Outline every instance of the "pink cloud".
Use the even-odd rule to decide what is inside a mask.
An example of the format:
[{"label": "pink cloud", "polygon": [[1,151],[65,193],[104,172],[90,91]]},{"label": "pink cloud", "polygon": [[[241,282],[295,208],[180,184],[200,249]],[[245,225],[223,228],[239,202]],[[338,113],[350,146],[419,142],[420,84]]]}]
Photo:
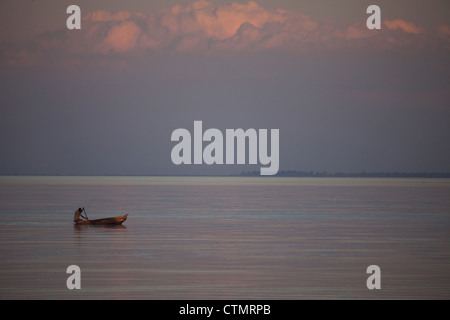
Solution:
[{"label": "pink cloud", "polygon": [[36,66],[41,64],[42,62],[41,56],[37,53],[28,51],[23,49],[21,49],[17,51],[9,50],[4,53],[5,55],[4,59],[3,59],[5,64],[11,66]]},{"label": "pink cloud", "polygon": [[343,38],[348,40],[361,39],[368,38],[379,34],[380,33],[376,30],[369,30],[366,26],[366,25],[362,23],[357,23],[359,24],[354,24],[347,27],[343,29],[337,29],[334,34],[338,37]]},{"label": "pink cloud", "polygon": [[204,30],[208,36],[212,36],[222,40],[230,37],[236,34],[237,30],[245,23],[248,23],[257,28],[261,28],[265,23],[274,22],[279,22],[283,23],[285,21],[285,17],[275,12],[271,12],[264,9],[254,2],[250,2],[247,4],[242,4],[234,3],[229,6],[219,7],[214,16],[204,11],[197,12],[196,17],[202,30]]},{"label": "pink cloud", "polygon": [[436,30],[439,35],[444,36],[450,36],[450,26],[448,25],[439,25]]},{"label": "pink cloud", "polygon": [[256,3],[251,1],[247,4],[234,3],[230,5],[222,6],[218,6],[206,1],[198,1],[185,5],[177,5],[160,11],[162,26],[166,27],[171,33],[177,35],[196,32],[200,32],[209,37],[223,40],[234,36],[243,23],[249,23],[260,29],[264,24],[272,22],[278,22],[283,23],[287,18],[275,10],[270,11],[263,8]]},{"label": "pink cloud", "polygon": [[89,21],[96,22],[118,21],[124,21],[128,19],[129,19],[132,14],[128,11],[120,11],[116,13],[112,13],[108,11],[104,10],[98,10],[96,11],[88,12],[84,18]]},{"label": "pink cloud", "polygon": [[126,52],[132,49],[136,46],[138,39],[141,34],[141,29],[133,22],[129,21],[125,21],[118,25],[111,28],[106,37],[101,43],[98,48],[101,53],[106,53],[110,50],[120,53]]},{"label": "pink cloud", "polygon": [[407,33],[416,34],[420,34],[424,33],[424,30],[413,23],[412,22],[408,22],[404,20],[400,19],[397,19],[393,20],[387,20],[382,23],[390,30],[394,30],[399,29]]},{"label": "pink cloud", "polygon": [[382,30],[368,30],[364,20],[347,25],[334,23],[330,21],[316,21],[301,12],[281,9],[267,9],[252,1],[245,3],[217,4],[203,0],[193,2],[174,5],[146,15],[127,11],[112,12],[104,10],[88,12],[83,15],[83,29],[79,32],[64,31],[47,33],[35,38],[31,44],[15,49],[16,55],[2,56],[13,64],[35,64],[39,61],[52,62],[57,51],[63,59],[83,60],[83,55],[101,54],[104,60],[108,55],[151,54],[161,54],[183,52],[196,52],[209,54],[223,51],[237,53],[244,51],[260,51],[276,49],[295,51],[301,53],[317,50],[337,51],[342,50],[376,50],[380,51],[409,49],[411,53],[419,49],[436,50],[431,48],[449,48],[447,38],[450,34],[450,26],[444,25],[438,26],[434,34],[418,36],[425,33],[423,29],[415,24],[401,19],[383,21]]}]

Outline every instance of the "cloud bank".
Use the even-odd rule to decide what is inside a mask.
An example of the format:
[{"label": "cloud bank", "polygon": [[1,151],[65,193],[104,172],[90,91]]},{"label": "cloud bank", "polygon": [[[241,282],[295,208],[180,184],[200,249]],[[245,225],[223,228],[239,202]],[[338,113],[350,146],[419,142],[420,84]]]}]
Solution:
[{"label": "cloud bank", "polygon": [[42,34],[31,43],[18,47],[10,47],[3,51],[3,62],[9,65],[36,65],[44,63],[77,64],[87,57],[108,58],[165,54],[194,53],[212,54],[223,53],[255,52],[269,50],[289,50],[296,53],[308,53],[320,51],[359,50],[361,49],[379,51],[396,49],[408,51],[427,50],[450,51],[450,25],[440,25],[433,31],[426,31],[412,22],[399,19],[383,21],[381,30],[367,30],[364,20],[348,25],[342,25],[328,21],[315,21],[303,13],[280,9],[265,9],[255,2],[251,1],[246,4],[236,3],[221,5],[201,0],[184,4],[178,4],[147,15],[128,11],[111,12],[106,10],[101,10],[83,13],[82,30],[63,30]]}]

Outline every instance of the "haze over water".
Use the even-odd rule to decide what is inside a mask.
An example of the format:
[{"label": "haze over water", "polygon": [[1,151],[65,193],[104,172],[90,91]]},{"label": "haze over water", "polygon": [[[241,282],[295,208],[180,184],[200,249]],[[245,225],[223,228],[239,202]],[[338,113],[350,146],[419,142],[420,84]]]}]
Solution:
[{"label": "haze over water", "polygon": [[[247,299],[374,298],[450,299],[450,179],[273,178],[213,177],[0,177],[0,299]],[[130,214],[122,227],[73,226],[73,212],[84,205],[90,219]],[[66,267],[74,264],[81,268],[81,290],[68,290],[66,286]],[[368,290],[366,268],[374,264],[381,267],[381,290]]]}]

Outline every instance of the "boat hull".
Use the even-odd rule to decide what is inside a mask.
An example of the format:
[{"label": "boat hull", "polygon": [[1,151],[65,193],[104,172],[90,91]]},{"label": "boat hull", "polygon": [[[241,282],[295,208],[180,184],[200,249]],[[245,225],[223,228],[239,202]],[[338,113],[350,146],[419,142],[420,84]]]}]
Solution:
[{"label": "boat hull", "polygon": [[75,223],[78,225],[121,225],[127,218],[128,214],[126,214],[126,215],[114,217],[100,219],[92,220],[80,220]]}]

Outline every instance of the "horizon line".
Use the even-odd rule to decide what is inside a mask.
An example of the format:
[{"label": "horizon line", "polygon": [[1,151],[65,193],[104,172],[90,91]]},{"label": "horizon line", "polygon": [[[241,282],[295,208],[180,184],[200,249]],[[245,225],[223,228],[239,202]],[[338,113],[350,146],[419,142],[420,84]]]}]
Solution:
[{"label": "horizon line", "polygon": [[60,176],[81,177],[270,177],[292,177],[319,178],[323,177],[336,178],[356,178],[360,177],[367,178],[450,178],[450,172],[440,171],[442,172],[434,171],[385,171],[380,171],[342,172],[314,171],[281,170],[276,175],[261,176],[258,171],[243,171],[239,173],[229,174],[145,174],[82,174],[60,173],[4,173],[0,174],[0,177],[12,177],[16,176],[29,177],[37,176],[56,177]]}]

